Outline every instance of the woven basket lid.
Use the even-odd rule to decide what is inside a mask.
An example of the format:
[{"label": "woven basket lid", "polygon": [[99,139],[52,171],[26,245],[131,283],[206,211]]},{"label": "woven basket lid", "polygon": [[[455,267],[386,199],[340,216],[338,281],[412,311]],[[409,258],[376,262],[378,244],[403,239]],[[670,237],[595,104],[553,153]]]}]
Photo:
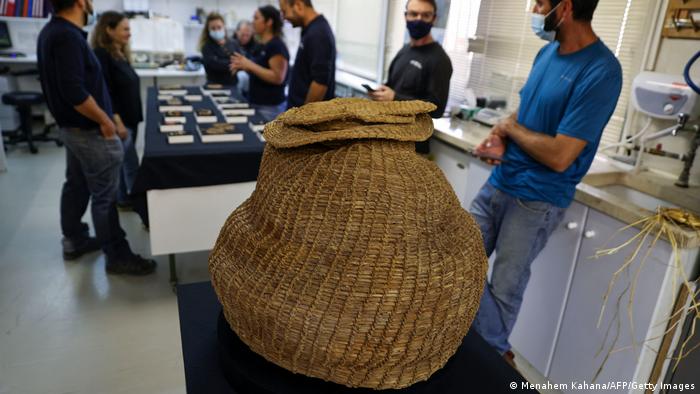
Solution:
[{"label": "woven basket lid", "polygon": [[[272,362],[291,371],[349,386],[377,389],[402,388],[427,379],[450,359],[466,334],[475,315],[486,278],[487,262],[478,226],[461,205],[438,167],[415,153],[413,141],[426,139],[432,132],[432,122],[426,113],[435,107],[422,102],[378,103],[355,99],[340,99],[290,110],[265,128],[267,142],[254,194],[228,217],[208,261],[212,282],[230,326],[251,349]],[[329,128],[319,132],[318,125]],[[316,118],[308,114],[326,114]],[[401,118],[413,117],[412,123]]]}]

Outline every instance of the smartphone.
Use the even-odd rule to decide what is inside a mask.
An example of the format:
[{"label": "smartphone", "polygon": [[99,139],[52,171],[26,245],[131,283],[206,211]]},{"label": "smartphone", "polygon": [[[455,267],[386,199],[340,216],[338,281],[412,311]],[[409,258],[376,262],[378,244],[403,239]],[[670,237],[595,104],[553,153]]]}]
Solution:
[{"label": "smartphone", "polygon": [[366,84],[365,84],[360,85],[365,88],[368,92],[374,92],[377,90],[373,88],[370,85]]}]

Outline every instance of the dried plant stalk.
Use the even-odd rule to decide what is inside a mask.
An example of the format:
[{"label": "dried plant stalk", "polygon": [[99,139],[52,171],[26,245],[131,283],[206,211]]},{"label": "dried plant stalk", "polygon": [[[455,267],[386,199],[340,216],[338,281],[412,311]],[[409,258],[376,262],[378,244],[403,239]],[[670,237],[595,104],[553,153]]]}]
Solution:
[{"label": "dried plant stalk", "polygon": [[[679,314],[694,312],[696,317],[692,322],[690,335],[680,346],[678,357],[667,357],[674,360],[674,371],[680,361],[694,351],[698,346],[687,349],[688,344],[695,334],[696,323],[700,316],[700,303],[699,298],[700,290],[694,291],[682,264],[680,260],[679,243],[676,238],[674,230],[685,227],[695,230],[700,234],[700,217],[680,209],[659,207],[655,214],[628,225],[618,230],[611,238],[608,243],[618,235],[628,229],[635,227],[641,227],[641,231],[620,245],[612,248],[601,247],[592,258],[599,258],[615,254],[632,245],[634,249],[626,258],[624,262],[613,274],[603,298],[602,304],[596,327],[600,328],[609,298],[613,288],[623,273],[629,274],[630,269],[636,260],[645,244],[649,240],[647,248],[640,261],[633,275],[616,300],[613,315],[606,330],[603,341],[595,357],[606,351],[605,356],[593,378],[594,383],[612,354],[632,348],[636,354],[638,344],[636,340],[633,316],[633,308],[639,276],[656,244],[662,236],[668,239],[673,253],[673,264],[675,271],[672,286],[675,290],[678,278],[682,281],[682,286],[686,287],[690,296],[690,307],[680,309],[660,324],[666,324],[668,327],[662,335],[642,342],[641,345],[655,352],[657,352],[646,343],[675,331],[683,319],[679,319],[673,324],[668,323]],[[619,348],[615,347],[619,339],[621,327],[620,313],[623,297],[629,292],[627,303],[627,316],[629,320],[632,341],[631,345]],[[610,344],[606,346],[614,324],[616,328],[615,334]]]}]

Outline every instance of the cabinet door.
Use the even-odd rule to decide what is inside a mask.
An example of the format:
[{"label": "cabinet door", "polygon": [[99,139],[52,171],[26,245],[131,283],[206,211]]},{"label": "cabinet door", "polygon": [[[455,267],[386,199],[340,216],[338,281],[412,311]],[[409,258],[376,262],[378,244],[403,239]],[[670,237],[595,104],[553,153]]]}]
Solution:
[{"label": "cabinet door", "polygon": [[435,162],[442,170],[447,180],[453,188],[462,206],[465,207],[464,203],[465,193],[467,189],[467,178],[468,158],[466,153],[456,149],[434,138],[430,139],[430,149],[434,157]]},{"label": "cabinet door", "polygon": [[581,240],[588,208],[584,205],[574,202],[568,209],[562,222],[550,237],[546,245],[531,266],[531,276],[525,292],[522,306],[514,329],[509,339],[514,349],[526,358],[542,375],[546,376],[554,347],[556,335],[558,331]]},{"label": "cabinet door", "polygon": [[468,156],[467,160],[468,164],[468,170],[467,183],[465,189],[464,200],[461,202],[463,207],[468,210],[472,202],[482,187],[487,181],[491,174],[493,166],[482,161],[476,157]]},{"label": "cabinet door", "polygon": [[[620,325],[616,349],[624,349],[611,354],[596,382],[624,382],[633,380],[642,342],[646,336],[671,254],[671,248],[667,242],[659,240],[639,274],[633,306],[634,336],[637,349],[627,348],[633,344],[627,311],[628,285],[640,266],[640,258],[636,259],[628,272],[622,272],[610,294],[600,328],[596,326],[604,295],[614,272],[622,266],[627,257],[635,249],[633,244],[615,254],[597,259],[591,258],[599,248],[617,246],[637,234],[639,230],[629,229],[615,235],[625,224],[599,212],[590,209],[565,311],[555,349],[549,378],[554,382],[560,383],[581,382],[585,381],[590,383],[606,354],[605,350],[596,355],[604,340],[606,330],[614,315],[616,299],[626,291],[620,303],[619,319]],[[608,338],[609,342],[616,334],[616,326],[614,323]],[[645,245],[639,254],[644,254],[647,250]],[[626,392],[622,389],[616,392]]]}]

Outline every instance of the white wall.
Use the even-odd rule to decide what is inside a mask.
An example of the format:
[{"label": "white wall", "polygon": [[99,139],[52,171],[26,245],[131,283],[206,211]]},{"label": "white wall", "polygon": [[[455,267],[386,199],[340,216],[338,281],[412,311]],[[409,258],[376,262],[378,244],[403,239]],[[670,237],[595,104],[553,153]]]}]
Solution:
[{"label": "white wall", "polygon": [[[189,22],[191,16],[196,14],[196,8],[204,8],[205,11],[217,11],[223,14],[227,17],[231,15],[235,21],[242,18],[251,19],[256,8],[261,4],[273,3],[271,1],[257,0],[197,0],[193,1],[179,0],[149,0],[150,10],[155,13],[169,16],[173,19],[183,23]],[[123,0],[103,0],[95,2],[95,7],[98,12],[109,10],[123,11]]]},{"label": "white wall", "polygon": [[[277,5],[277,1],[267,0],[197,0],[193,1],[177,0],[149,0],[150,10],[154,13],[166,16],[185,25],[185,47],[186,55],[191,55],[197,53],[197,43],[203,28],[191,22],[191,17],[196,14],[196,8],[203,8],[206,13],[216,11],[224,15],[229,25],[233,26],[241,19],[251,20],[256,9],[263,4],[270,4]],[[123,0],[103,0],[94,2],[98,13],[110,10],[123,11]]]},{"label": "white wall", "polygon": [[[187,25],[191,16],[196,14],[196,8],[201,7],[207,12],[217,11],[223,14],[232,26],[240,19],[247,19],[251,20],[256,9],[263,4],[269,4],[277,5],[277,1],[269,0],[198,0],[194,1],[176,0],[149,0],[150,9],[155,13],[170,16],[172,19]],[[35,53],[38,34],[45,23],[45,19],[17,19],[11,18],[7,20],[14,46],[13,50],[31,54]],[[187,26],[185,29],[186,51],[188,55],[196,52],[196,44],[202,29],[198,26]],[[123,0],[102,0],[94,2],[97,13],[111,10],[123,11]]]},{"label": "white wall", "polygon": [[47,19],[31,18],[24,18],[20,19],[14,18],[8,18],[6,20],[13,45],[12,51],[23,52],[27,54],[35,54],[36,52],[37,38]]},{"label": "white wall", "polygon": [[[345,63],[349,62],[357,66],[355,72],[370,77],[376,76],[378,57],[379,36],[381,32],[381,10],[382,2],[378,0],[353,0],[338,2],[336,10],[337,14],[334,28],[338,54],[338,60]],[[375,19],[370,22],[369,18]]]},{"label": "white wall", "polygon": [[405,41],[406,29],[404,14],[405,10],[405,0],[390,0],[389,7],[387,27],[386,47],[385,52],[385,66],[383,82],[387,81],[388,71],[391,61],[398,52],[403,46]]}]

